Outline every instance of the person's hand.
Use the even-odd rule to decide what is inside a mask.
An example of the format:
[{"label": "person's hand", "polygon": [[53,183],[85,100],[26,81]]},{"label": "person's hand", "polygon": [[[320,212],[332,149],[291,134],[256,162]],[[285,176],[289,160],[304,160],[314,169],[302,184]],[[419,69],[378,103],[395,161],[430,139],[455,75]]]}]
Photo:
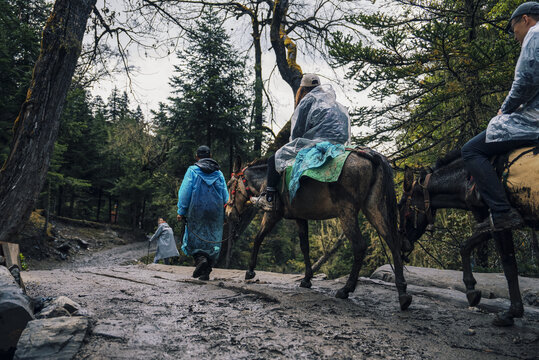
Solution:
[{"label": "person's hand", "polygon": [[180,223],[184,218],[184,216],[182,215],[177,215],[177,219]]},{"label": "person's hand", "polygon": [[499,109],[497,114],[498,116],[503,114],[502,110],[500,109]]}]

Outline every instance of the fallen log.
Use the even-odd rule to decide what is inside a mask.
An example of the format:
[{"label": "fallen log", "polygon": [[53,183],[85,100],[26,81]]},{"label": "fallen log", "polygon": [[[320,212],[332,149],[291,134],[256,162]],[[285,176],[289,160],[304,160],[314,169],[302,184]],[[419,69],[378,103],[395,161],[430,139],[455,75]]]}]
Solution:
[{"label": "fallen log", "polygon": [[0,260],[0,265],[3,265],[8,268],[10,272],[25,294],[25,287],[21,277],[20,276],[20,271],[22,271],[22,266],[20,258],[20,251],[19,244],[4,242],[0,242]]},{"label": "fallen log", "polygon": [[0,358],[7,358],[12,355],[23,330],[26,326],[28,322],[34,318],[33,313],[33,307],[31,299],[24,293],[22,289],[17,283],[8,269],[4,266],[0,266],[0,335]]}]

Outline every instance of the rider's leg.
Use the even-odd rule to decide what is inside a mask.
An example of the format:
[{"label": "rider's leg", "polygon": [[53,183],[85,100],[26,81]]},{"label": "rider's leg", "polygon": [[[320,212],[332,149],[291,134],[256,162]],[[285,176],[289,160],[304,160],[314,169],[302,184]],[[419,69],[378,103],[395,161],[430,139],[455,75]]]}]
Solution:
[{"label": "rider's leg", "polygon": [[272,155],[267,162],[268,167],[267,168],[267,179],[266,198],[268,202],[272,202],[274,200],[278,185],[280,180],[280,176],[275,167],[275,155]]},{"label": "rider's leg", "polygon": [[[529,140],[516,140],[486,143],[486,131],[483,131],[465,144],[462,149],[462,155],[466,168],[473,177],[478,186],[479,193],[491,211],[492,220],[496,229],[500,224],[500,229],[519,225],[522,220],[519,217],[517,212],[512,209],[506,196],[504,188],[498,177],[494,168],[488,159],[492,156],[502,154],[531,143]],[[503,225],[507,222],[507,226]]]}]

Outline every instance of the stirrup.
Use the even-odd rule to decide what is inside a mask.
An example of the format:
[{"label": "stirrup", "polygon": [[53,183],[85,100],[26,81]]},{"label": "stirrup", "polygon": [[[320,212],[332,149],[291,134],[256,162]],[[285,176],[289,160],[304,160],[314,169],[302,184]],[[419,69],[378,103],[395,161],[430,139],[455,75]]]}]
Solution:
[{"label": "stirrup", "polygon": [[266,197],[266,193],[261,193],[260,196],[251,198],[251,203],[262,210],[268,212],[273,211],[275,207],[275,198],[273,201],[269,202]]}]

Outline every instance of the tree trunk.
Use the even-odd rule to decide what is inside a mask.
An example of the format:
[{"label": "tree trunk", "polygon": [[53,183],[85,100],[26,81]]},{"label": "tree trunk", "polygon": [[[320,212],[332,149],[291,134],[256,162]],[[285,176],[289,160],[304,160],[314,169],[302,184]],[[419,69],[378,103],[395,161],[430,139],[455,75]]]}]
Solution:
[{"label": "tree trunk", "polygon": [[234,152],[234,144],[233,146],[234,140],[232,136],[231,135],[229,142],[229,165],[228,174],[232,173],[233,171]]},{"label": "tree trunk", "polygon": [[255,88],[254,111],[254,145],[253,147],[255,157],[261,157],[261,150],[263,130],[263,89],[262,66],[262,52],[260,40],[261,36],[260,32],[258,19],[253,18],[252,24],[253,28],[253,40],[255,52]]},{"label": "tree trunk", "polygon": [[112,199],[110,193],[108,196],[108,222],[110,223],[114,222],[112,220]]},{"label": "tree trunk", "polygon": [[[283,0],[275,3],[270,33],[270,40],[276,56],[276,60],[279,71],[282,77],[290,86],[293,92],[292,96],[294,97],[300,85],[302,74],[301,69],[290,65],[288,61],[284,40],[281,36],[281,26],[284,22],[288,6],[289,0]],[[267,153],[273,152],[288,142],[290,134],[290,121],[288,121],[278,134],[275,140],[270,146]]]},{"label": "tree trunk", "polygon": [[58,202],[56,210],[56,216],[62,216],[63,195],[63,186],[60,186],[58,190]]},{"label": "tree trunk", "polygon": [[20,230],[29,217],[33,206],[45,181],[50,159],[58,132],[60,115],[82,46],[82,41],[90,11],[97,0],[56,0],[53,10],[44,28],[40,55],[34,68],[32,80],[26,99],[14,124],[14,135],[10,154],[0,174],[0,242],[10,238]]},{"label": "tree trunk", "polygon": [[276,56],[276,60],[279,71],[282,77],[290,86],[294,97],[299,87],[302,76],[301,70],[290,65],[287,58],[286,49],[281,33],[281,26],[284,22],[288,6],[289,0],[282,0],[282,1],[275,3],[270,33],[270,40]]},{"label": "tree trunk", "polygon": [[99,222],[100,220],[101,203],[102,195],[102,189],[100,186],[98,194],[98,201],[96,215],[96,222]]},{"label": "tree trunk", "polygon": [[43,235],[42,233],[43,238],[47,237],[47,230],[49,222],[50,216],[49,217],[50,211],[50,200],[51,186],[50,181],[47,181],[47,191],[45,209],[45,222],[43,230]]},{"label": "tree trunk", "polygon": [[312,273],[316,273],[321,267],[332,255],[336,253],[336,252],[343,243],[346,238],[344,234],[339,236],[339,237],[333,246],[321,257],[312,265]]},{"label": "tree trunk", "polygon": [[146,205],[146,197],[143,198],[143,203],[142,207],[141,216],[139,224],[139,229],[143,229],[144,227],[144,221]]},{"label": "tree trunk", "polygon": [[75,193],[75,189],[72,188],[71,195],[69,211],[69,217],[72,218],[73,218],[73,215],[74,205],[76,197]]},{"label": "tree trunk", "polygon": [[119,202],[120,204],[119,199],[118,201],[115,205],[115,217],[114,224],[117,224],[118,223],[119,211]]},{"label": "tree trunk", "polygon": [[230,265],[231,254],[233,243],[232,228],[229,227],[229,231],[227,244],[226,255],[225,264],[225,268],[227,268],[228,269]]}]

